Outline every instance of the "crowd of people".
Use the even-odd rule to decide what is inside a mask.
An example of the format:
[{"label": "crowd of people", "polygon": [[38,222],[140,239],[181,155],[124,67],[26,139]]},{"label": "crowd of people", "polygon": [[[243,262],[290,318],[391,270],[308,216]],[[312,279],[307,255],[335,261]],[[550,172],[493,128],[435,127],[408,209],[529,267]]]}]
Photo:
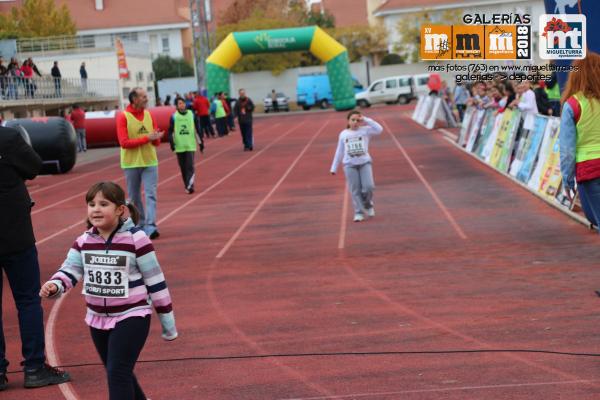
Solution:
[{"label": "crowd of people", "polygon": [[[5,65],[4,59],[0,56],[0,100],[18,100],[24,98],[28,99],[54,97],[63,97],[62,88],[63,80],[58,61],[54,62],[49,75],[43,75],[31,57],[21,63],[14,57]],[[87,93],[87,81],[88,77],[85,62],[82,62],[80,69],[80,83],[82,93]],[[42,90],[42,85],[46,85]]]},{"label": "crowd of people", "polygon": [[429,85],[431,92],[440,95],[451,109],[456,110],[458,120],[462,122],[466,108],[471,105],[479,109],[492,109],[501,112],[507,109],[518,109],[526,113],[539,114],[549,116],[561,116],[560,90],[555,73],[551,75],[550,80],[534,82],[525,80],[515,81],[508,80],[498,75],[497,79],[489,81],[479,81],[467,83],[457,83],[452,92],[445,81],[433,82]]}]

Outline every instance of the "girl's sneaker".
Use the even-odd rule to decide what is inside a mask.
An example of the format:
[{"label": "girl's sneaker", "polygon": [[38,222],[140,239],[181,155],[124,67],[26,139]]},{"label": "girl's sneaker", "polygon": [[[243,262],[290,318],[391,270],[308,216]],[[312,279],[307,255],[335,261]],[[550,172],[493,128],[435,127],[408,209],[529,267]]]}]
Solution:
[{"label": "girl's sneaker", "polygon": [[353,221],[356,222],[360,222],[364,221],[364,216],[361,214],[355,214],[354,217]]},{"label": "girl's sneaker", "polygon": [[375,216],[375,212],[374,207],[371,207],[366,210],[368,216],[372,218],[373,217]]}]

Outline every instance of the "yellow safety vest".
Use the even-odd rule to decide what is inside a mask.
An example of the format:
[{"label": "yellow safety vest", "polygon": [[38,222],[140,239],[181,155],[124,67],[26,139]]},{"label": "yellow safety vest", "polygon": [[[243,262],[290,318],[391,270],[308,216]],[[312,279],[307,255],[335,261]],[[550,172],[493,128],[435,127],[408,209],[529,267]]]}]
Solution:
[{"label": "yellow safety vest", "polygon": [[600,102],[596,99],[587,99],[581,92],[574,95],[575,99],[579,102],[581,109],[581,114],[579,120],[576,125],[576,131],[577,135],[576,142],[576,162],[582,162],[596,159],[600,159]]},{"label": "yellow safety vest", "polygon": [[[133,168],[154,166],[158,166],[158,161],[155,146],[150,142],[134,148],[121,148],[121,168]],[[127,128],[129,139],[137,139],[149,134],[154,131],[151,115],[148,111],[144,111],[144,117],[143,121],[139,121],[130,112],[124,111],[127,122]]]}]

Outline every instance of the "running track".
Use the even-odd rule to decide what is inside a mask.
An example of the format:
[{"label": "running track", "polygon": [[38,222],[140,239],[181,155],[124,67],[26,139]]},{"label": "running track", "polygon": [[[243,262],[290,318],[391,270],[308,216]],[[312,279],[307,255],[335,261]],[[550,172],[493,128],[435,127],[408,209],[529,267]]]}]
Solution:
[{"label": "running track", "polygon": [[[598,298],[593,291],[600,287],[597,236],[452,146],[439,132],[424,130],[405,117],[406,107],[390,106],[368,110],[367,114],[384,123],[385,132],[372,142],[376,188],[376,218],[365,223],[353,224],[341,169],[336,177],[328,174],[339,131],[345,126],[344,113],[312,113],[256,119],[256,151],[243,153],[238,131],[228,138],[208,141],[206,153],[197,159],[197,192],[191,196],[184,193],[176,162],[167,145],[160,148],[159,224],[161,237],[154,243],[172,293],[180,338],[170,344],[161,340],[158,320],[154,317],[151,334],[135,372],[151,399],[313,399],[421,399],[597,399],[600,395],[600,357],[499,350],[542,350],[579,353],[600,353]],[[49,359],[67,367],[74,381],[67,385],[24,391],[19,370],[20,353],[15,309],[4,283],[4,320],[10,360],[10,388],[1,394],[2,400],[45,399],[93,400],[106,398],[105,377],[83,321],[85,304],[77,290],[57,302],[44,301]],[[77,167],[67,175],[39,178],[30,185],[35,200],[34,219],[43,279],[48,278],[60,264],[75,237],[82,232],[85,209],[83,195],[92,182],[109,179],[124,184],[116,155]]]}]

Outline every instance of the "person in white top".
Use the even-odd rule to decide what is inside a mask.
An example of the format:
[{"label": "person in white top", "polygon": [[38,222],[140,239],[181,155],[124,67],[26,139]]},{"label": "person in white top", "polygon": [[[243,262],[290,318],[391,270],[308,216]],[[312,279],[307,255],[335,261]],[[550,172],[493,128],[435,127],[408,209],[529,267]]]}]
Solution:
[{"label": "person in white top", "polygon": [[523,124],[523,128],[529,130],[533,129],[535,115],[539,113],[538,110],[535,94],[532,89],[531,82],[524,80],[517,85],[517,98],[508,106],[513,107],[517,107],[523,114],[524,123]]},{"label": "person in white top", "polygon": [[374,187],[372,168],[372,159],[368,151],[370,138],[375,135],[379,135],[384,130],[380,124],[369,118],[362,116],[359,111],[352,111],[347,115],[348,127],[340,133],[337,148],[330,171],[334,176],[341,161],[342,162],[350,193],[352,197],[354,212],[354,222],[363,222],[365,212],[370,217],[375,217],[375,212],[372,199]]}]

